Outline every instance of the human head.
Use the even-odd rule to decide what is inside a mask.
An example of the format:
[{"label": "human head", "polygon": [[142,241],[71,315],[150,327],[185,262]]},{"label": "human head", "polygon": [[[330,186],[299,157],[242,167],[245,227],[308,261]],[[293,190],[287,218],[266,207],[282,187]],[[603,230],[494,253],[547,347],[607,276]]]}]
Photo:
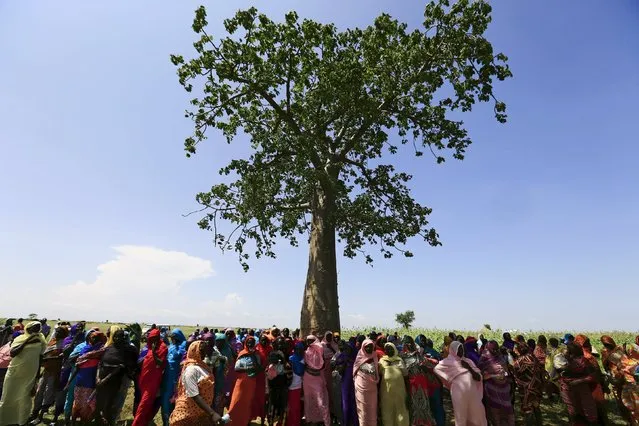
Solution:
[{"label": "human head", "polygon": [[392,343],[386,343],[384,346],[384,351],[386,355],[390,357],[394,357],[397,353],[397,350],[394,344]]},{"label": "human head", "polygon": [[571,359],[575,359],[580,358],[584,356],[584,353],[582,347],[577,344],[573,342],[571,342],[566,345],[566,353],[567,357]]},{"label": "human head", "polygon": [[516,347],[515,345],[515,350],[519,356],[523,356],[528,354],[529,352],[529,348],[527,344],[523,343],[517,343]]},{"label": "human head", "polygon": [[259,339],[259,341],[260,345],[265,346],[270,346],[270,340],[266,334],[262,334]]},{"label": "human head", "polygon": [[332,343],[333,341],[333,333],[330,331],[326,331],[324,336],[324,340],[328,343]]},{"label": "human head", "polygon": [[545,348],[547,345],[547,340],[545,336],[543,335],[539,335],[537,340],[537,344],[540,346]]},{"label": "human head", "polygon": [[290,330],[287,328],[283,328],[282,332],[282,336],[286,339],[288,339],[290,336]]},{"label": "human head", "polygon": [[365,340],[363,344],[362,349],[366,354],[371,355],[374,351],[374,343],[370,340]]},{"label": "human head", "polygon": [[515,339],[517,343],[525,343],[526,341],[523,335],[517,335]]},{"label": "human head", "polygon": [[42,327],[41,328],[41,323],[37,321],[33,321],[29,323],[28,323],[26,327],[26,332],[29,334],[36,334],[40,332]]},{"label": "human head", "polygon": [[457,339],[450,344],[449,353],[449,355],[451,355],[455,357],[463,357],[465,353],[464,350],[464,345],[460,342]]},{"label": "human head", "polygon": [[256,340],[254,336],[248,336],[245,341],[245,348],[248,352],[252,353],[255,352],[256,346]]},{"label": "human head", "polygon": [[302,357],[304,354],[306,348],[303,342],[298,342],[295,344],[294,351],[297,356],[298,356]]},{"label": "human head", "polygon": [[528,339],[526,343],[527,343],[528,347],[532,350],[534,350],[536,346],[536,344],[535,340],[531,338],[532,339]]},{"label": "human head", "polygon": [[24,318],[19,318],[18,321],[19,324],[22,324],[24,320],[22,319]]},{"label": "human head", "polygon": [[462,335],[458,335],[456,341],[463,344],[464,342],[465,344],[465,340],[463,336]]},{"label": "human head", "polygon": [[495,340],[491,340],[486,344],[486,348],[488,352],[492,355],[497,355],[499,351],[499,344]]},{"label": "human head", "polygon": [[603,336],[602,336],[600,340],[604,347],[608,350],[613,350],[617,347],[616,343],[612,337],[605,335]]},{"label": "human head", "polygon": [[402,340],[404,353],[405,352],[413,352],[416,350],[415,343],[412,337],[408,335],[405,335]]},{"label": "human head", "polygon": [[569,343],[573,343],[575,339],[575,337],[571,334],[568,333],[567,335],[566,333],[563,340],[564,344],[568,345]]},{"label": "human head", "polygon": [[281,334],[281,332],[279,328],[276,327],[271,330],[271,336],[274,338],[272,339],[277,339]]},{"label": "human head", "polygon": [[118,330],[115,330],[112,337],[111,338],[115,347],[127,344],[126,334],[125,330],[121,329],[116,329]]},{"label": "human head", "polygon": [[69,334],[69,329],[65,326],[60,326],[55,329],[54,334],[55,338],[58,340],[66,338]]},{"label": "human head", "polygon": [[553,337],[549,339],[549,343],[551,347],[556,349],[557,348],[559,347],[559,340],[556,338]]},{"label": "human head", "polygon": [[509,332],[505,332],[504,334],[503,332],[503,339],[504,341],[508,341],[512,340],[511,335]]},{"label": "human head", "polygon": [[47,318],[42,318],[40,321],[42,325],[45,325],[47,322]]},{"label": "human head", "polygon": [[216,333],[215,336],[215,344],[216,348],[220,351],[226,347],[227,341],[227,337],[225,334],[221,333]]},{"label": "human head", "polygon": [[161,340],[160,331],[156,328],[150,330],[147,336],[147,343],[150,345],[157,343]]}]

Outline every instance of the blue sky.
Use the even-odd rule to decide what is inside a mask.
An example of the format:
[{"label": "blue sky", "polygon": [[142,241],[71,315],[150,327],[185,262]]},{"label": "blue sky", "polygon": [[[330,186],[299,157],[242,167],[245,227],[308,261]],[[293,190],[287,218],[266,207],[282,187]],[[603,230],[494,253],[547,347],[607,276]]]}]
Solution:
[{"label": "blue sky", "polygon": [[[182,116],[188,102],[168,58],[171,53],[191,54],[195,37],[190,27],[197,1],[121,1],[101,2],[68,1],[62,4],[43,1],[0,3],[0,251],[1,316],[34,312],[52,317],[262,326],[298,324],[308,249],[280,246],[278,259],[254,261],[249,273],[244,273],[233,254],[222,255],[211,243],[211,236],[197,228],[195,218],[181,215],[195,208],[194,194],[216,182],[218,166],[245,151],[243,139],[229,147],[214,134],[193,159],[185,159],[182,140],[192,132],[192,124]],[[340,309],[344,326],[393,325],[394,313],[413,308],[420,327],[477,329],[486,322],[509,329],[628,329],[638,292],[639,145],[636,130],[639,93],[639,5],[635,0],[608,2],[589,0],[516,2],[496,0],[489,36],[496,49],[509,55],[514,78],[497,86],[498,96],[508,103],[509,123],[501,126],[492,119],[490,108],[479,108],[465,118],[474,141],[465,161],[436,166],[427,155],[419,159],[400,155],[397,166],[414,174],[414,197],[433,208],[432,221],[445,245],[437,249],[410,242],[415,259],[380,260],[371,268],[360,260],[339,259]],[[278,20],[288,10],[342,27],[367,25],[384,10],[416,27],[420,23],[424,2],[356,1],[208,2],[210,33],[222,35],[221,21],[251,3]]]}]

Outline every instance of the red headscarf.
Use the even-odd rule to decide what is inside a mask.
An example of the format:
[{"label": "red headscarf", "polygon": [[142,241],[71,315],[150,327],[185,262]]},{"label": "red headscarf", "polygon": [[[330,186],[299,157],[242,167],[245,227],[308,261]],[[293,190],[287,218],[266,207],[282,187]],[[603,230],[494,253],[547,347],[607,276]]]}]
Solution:
[{"label": "red headscarf", "polygon": [[255,349],[255,345],[256,339],[252,336],[248,336],[245,341],[243,349],[238,353],[238,358],[242,356],[248,355],[254,353],[249,350],[248,346],[249,342],[253,342]]}]

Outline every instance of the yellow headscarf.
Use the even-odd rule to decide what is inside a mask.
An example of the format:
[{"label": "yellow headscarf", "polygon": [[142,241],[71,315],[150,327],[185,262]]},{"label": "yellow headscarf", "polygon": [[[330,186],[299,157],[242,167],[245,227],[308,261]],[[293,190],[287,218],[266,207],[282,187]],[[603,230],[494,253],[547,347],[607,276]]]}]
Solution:
[{"label": "yellow headscarf", "polygon": [[[41,326],[41,323],[37,321],[32,321],[27,324],[25,328],[25,333],[15,338],[12,343],[11,347],[13,348],[23,343],[30,337],[36,333],[29,333],[29,329],[35,326]],[[46,346],[46,341],[44,335],[39,331],[37,334],[40,342],[43,347],[43,351]]]},{"label": "yellow headscarf", "polygon": [[118,325],[112,325],[109,329],[109,336],[107,342],[105,346],[107,347],[112,345],[113,343],[113,339],[115,332],[120,331],[118,330],[123,330],[123,327],[122,327]]}]

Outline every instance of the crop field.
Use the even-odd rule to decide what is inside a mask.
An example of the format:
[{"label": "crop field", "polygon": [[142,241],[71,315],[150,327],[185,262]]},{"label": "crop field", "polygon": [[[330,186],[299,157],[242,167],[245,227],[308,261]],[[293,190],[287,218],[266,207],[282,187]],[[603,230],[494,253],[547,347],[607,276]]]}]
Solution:
[{"label": "crop field", "polygon": [[[486,328],[474,331],[462,330],[450,330],[411,328],[410,330],[400,329],[381,328],[377,327],[375,331],[390,334],[397,332],[400,337],[406,334],[413,336],[423,334],[432,339],[437,349],[442,346],[444,337],[451,331],[465,336],[470,335],[477,337],[481,332],[488,340],[494,339],[501,343],[503,330],[490,330]],[[634,338],[638,333],[622,331],[603,331],[585,332],[577,330],[557,331],[510,331],[514,335],[521,334],[527,339],[532,338],[536,340],[541,333],[549,338],[553,337],[562,338],[567,332],[575,335],[581,333],[588,336],[599,352],[602,348],[598,338],[602,335],[607,334],[614,338],[618,345],[634,343]],[[557,400],[551,401],[545,400],[542,405],[542,410],[545,423],[551,425],[568,424],[567,412],[563,403]],[[124,407],[120,424],[129,426],[132,422],[133,388],[131,388]],[[610,425],[622,425],[626,424],[619,415],[615,402],[610,399],[608,405]],[[363,328],[361,329],[342,329],[342,337],[347,338],[361,333],[366,334],[374,328]],[[115,323],[89,323],[86,328],[98,327],[104,332],[112,325],[119,325]],[[450,399],[445,398],[448,424],[454,424]],[[202,329],[204,325],[199,327],[189,326],[174,326],[170,328],[180,328],[188,336],[197,328]],[[518,420],[518,424],[523,420],[517,402],[515,408]],[[155,425],[163,425],[159,413],[155,419]],[[207,326],[211,328],[224,328],[216,326]],[[51,417],[45,417],[45,421],[50,421]],[[612,398],[612,394],[607,397]]]}]

